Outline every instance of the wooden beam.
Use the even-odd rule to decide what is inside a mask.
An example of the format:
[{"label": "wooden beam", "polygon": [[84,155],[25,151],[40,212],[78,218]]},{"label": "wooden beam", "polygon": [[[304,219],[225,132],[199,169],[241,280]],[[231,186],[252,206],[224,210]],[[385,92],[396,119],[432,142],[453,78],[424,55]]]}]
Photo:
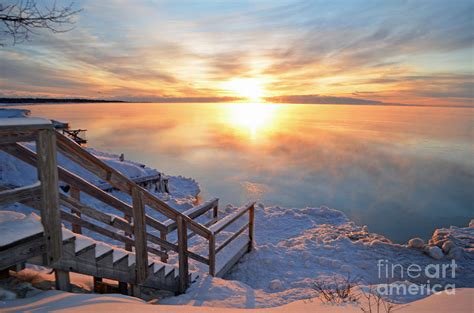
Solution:
[{"label": "wooden beam", "polygon": [[138,285],[142,284],[146,279],[148,275],[148,262],[147,241],[147,237],[145,219],[145,207],[142,194],[138,187],[132,188],[133,216],[133,220],[134,224],[133,231],[135,239],[136,271],[136,279]]},{"label": "wooden beam", "polygon": [[[132,232],[133,230],[132,226],[125,220],[119,217],[114,217],[108,214],[95,209],[84,204],[72,198],[68,197],[64,195],[60,195],[60,203],[64,206],[69,208],[73,211],[86,215],[100,222],[116,228],[125,232]],[[79,227],[81,225],[73,224]],[[77,217],[80,218],[80,216]]]},{"label": "wooden beam", "polygon": [[248,234],[249,238],[249,243],[248,252],[252,251],[254,248],[254,235],[255,215],[255,204],[252,204],[249,211],[249,223],[248,221],[249,226],[249,230]]},{"label": "wooden beam", "polygon": [[244,224],[239,230],[235,232],[230,236],[223,242],[220,244],[216,250],[216,253],[218,253],[224,248],[231,242],[241,234],[249,227],[249,223]]},{"label": "wooden beam", "polygon": [[55,269],[55,271],[56,289],[59,290],[69,292],[71,291],[70,276],[68,271],[64,271],[60,269]]},{"label": "wooden beam", "polygon": [[[167,233],[165,232],[160,232],[160,239],[166,242],[167,242]],[[168,259],[168,257],[161,257],[161,261],[164,263],[167,263]],[[161,246],[161,250],[165,253],[167,253],[167,249],[165,247]]]},{"label": "wooden beam", "polygon": [[[71,198],[79,202],[80,202],[80,189],[74,186],[72,186],[70,190],[70,194]],[[72,224],[72,231],[75,233],[82,234],[82,229],[79,225],[75,224]],[[81,212],[75,209],[72,209],[72,212],[76,214],[80,219],[81,216]]]},{"label": "wooden beam", "polygon": [[37,134],[34,132],[0,132],[0,144],[7,144],[19,142],[27,142],[36,141],[37,139]]},{"label": "wooden beam", "polygon": [[36,184],[34,184],[17,188],[0,191],[0,205],[8,204],[17,202],[21,202],[25,200],[37,200],[40,196],[42,192],[42,188],[39,182]]},{"label": "wooden beam", "polygon": [[[213,198],[199,205],[193,207],[183,212],[182,213],[182,214],[187,216],[190,218],[194,219],[202,215],[212,209],[216,208],[217,206],[218,200],[217,198]],[[171,232],[176,229],[176,221],[172,219],[168,219],[167,221],[163,222],[164,225],[168,227],[168,233]]]},{"label": "wooden beam", "polygon": [[[58,168],[59,178],[66,183],[81,190],[83,192],[122,212],[129,216],[132,216],[132,207],[128,204],[111,195],[73,173],[59,166]],[[25,147],[19,144],[8,145],[0,146],[1,149],[8,153],[33,166],[36,166],[37,158],[36,153]],[[146,219],[147,225],[148,225],[160,231],[166,231],[167,229],[164,225],[155,219],[147,215]]]},{"label": "wooden beam", "polygon": [[215,234],[219,233],[221,231],[226,228],[235,221],[246,213],[255,203],[253,202],[244,206],[233,213],[225,217],[213,225],[209,227],[209,230]]},{"label": "wooden beam", "polygon": [[33,236],[20,241],[21,242],[16,242],[11,245],[3,247],[0,251],[0,270],[7,268],[19,263],[24,262],[29,259],[38,256],[43,255],[46,251],[46,241],[42,233]]},{"label": "wooden beam", "polygon": [[179,292],[184,293],[188,287],[189,283],[189,269],[187,247],[187,229],[186,222],[182,216],[178,216],[177,219],[178,246],[179,266]]},{"label": "wooden beam", "polygon": [[41,187],[42,191],[41,198],[41,221],[43,225],[46,241],[48,253],[48,264],[54,263],[60,259],[62,251],[62,240],[61,223],[59,203],[58,178],[56,147],[56,141],[55,130],[40,130],[38,135],[37,146],[37,151],[38,157],[37,159],[38,177],[41,182]]},{"label": "wooden beam", "polygon": [[208,243],[209,245],[209,253],[208,257],[209,261],[209,275],[214,276],[216,275],[216,248],[215,235],[212,235],[209,239]]}]

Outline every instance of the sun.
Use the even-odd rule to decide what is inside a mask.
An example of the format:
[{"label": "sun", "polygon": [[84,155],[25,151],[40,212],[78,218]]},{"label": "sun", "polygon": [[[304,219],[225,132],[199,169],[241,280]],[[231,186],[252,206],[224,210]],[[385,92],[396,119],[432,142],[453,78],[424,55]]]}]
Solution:
[{"label": "sun", "polygon": [[242,97],[255,102],[261,101],[261,100],[265,93],[262,80],[255,78],[236,78],[223,83],[222,88],[232,92],[237,96]]}]

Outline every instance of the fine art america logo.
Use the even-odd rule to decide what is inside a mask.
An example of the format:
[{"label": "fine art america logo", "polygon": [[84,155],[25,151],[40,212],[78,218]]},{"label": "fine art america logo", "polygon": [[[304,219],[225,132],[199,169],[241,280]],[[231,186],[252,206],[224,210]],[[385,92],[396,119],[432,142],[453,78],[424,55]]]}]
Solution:
[{"label": "fine art america logo", "polygon": [[[391,263],[385,259],[379,259],[377,263],[378,271],[378,278],[382,280],[391,281],[402,279],[406,283],[395,283],[381,284],[377,286],[377,292],[382,295],[428,295],[443,291],[447,294],[455,294],[455,284],[448,284],[432,283],[432,280],[439,281],[456,277],[456,269],[458,266],[453,259],[451,263],[420,265],[415,263],[405,266],[401,264]],[[424,284],[411,283],[410,280],[417,279],[415,280],[426,279]]]}]

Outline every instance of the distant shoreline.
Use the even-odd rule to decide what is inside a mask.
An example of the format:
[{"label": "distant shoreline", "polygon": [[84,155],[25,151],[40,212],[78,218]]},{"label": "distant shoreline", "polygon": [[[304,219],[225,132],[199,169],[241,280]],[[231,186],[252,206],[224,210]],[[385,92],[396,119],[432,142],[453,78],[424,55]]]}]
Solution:
[{"label": "distant shoreline", "polygon": [[[158,99],[155,101],[148,100],[144,101],[134,100],[135,101],[119,100],[91,99],[72,98],[0,98],[0,106],[32,105],[47,104],[54,104],[101,103],[178,103],[248,103],[242,100],[238,101],[231,99],[223,99],[219,102],[213,101],[196,101],[199,100],[211,100],[207,98],[198,99],[194,98],[176,98],[163,99]],[[443,108],[474,108],[474,106],[458,105],[434,105],[412,104],[380,102],[373,101],[353,103],[335,102],[328,101],[319,103],[308,101],[297,102],[292,99],[285,99],[290,101],[283,102],[279,101],[269,101],[269,99],[261,103],[288,104],[319,105],[329,105],[364,106],[385,107],[389,106],[410,107]]]},{"label": "distant shoreline", "polygon": [[124,103],[128,101],[118,100],[92,99],[70,98],[0,98],[0,105],[5,104],[25,104],[48,103]]}]

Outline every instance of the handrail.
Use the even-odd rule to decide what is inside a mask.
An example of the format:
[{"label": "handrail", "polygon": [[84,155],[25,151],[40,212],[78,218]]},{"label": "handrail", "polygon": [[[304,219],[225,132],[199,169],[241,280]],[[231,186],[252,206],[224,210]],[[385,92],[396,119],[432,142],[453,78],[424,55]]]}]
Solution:
[{"label": "handrail", "polygon": [[31,185],[0,191],[0,205],[2,205],[10,203],[19,202],[26,199],[36,198],[41,195],[41,188],[40,181],[36,183]]},{"label": "handrail", "polygon": [[[72,186],[76,187],[82,191],[125,214],[131,216],[132,214],[132,207],[126,203],[106,192],[75,174],[67,170],[60,166],[58,166],[58,171],[59,179]],[[0,145],[0,149],[25,162],[35,167],[36,167],[37,157],[36,153],[20,144],[16,143],[17,144]],[[146,219],[147,225],[148,225],[160,231],[166,231],[167,229],[161,222],[147,215]]]},{"label": "handrail", "polygon": [[[189,209],[183,212],[182,213],[187,216],[193,219],[194,219],[202,215],[210,210],[215,208],[218,204],[218,198],[213,198]],[[172,220],[173,219],[169,219],[164,222],[163,221],[163,225],[167,227],[168,231],[168,233],[171,232],[177,228],[177,226],[176,221]]]},{"label": "handrail", "polygon": [[[72,186],[70,197],[60,194],[58,198],[60,204],[70,209],[72,214],[58,209],[61,218],[72,223],[80,230],[81,226],[103,235],[122,242],[130,249],[134,245],[136,257],[137,283],[141,284],[147,276],[148,266],[148,252],[161,256],[165,262],[168,256],[167,250],[177,252],[179,256],[180,290],[184,291],[188,285],[188,257],[208,265],[211,276],[216,274],[216,255],[226,246],[248,229],[249,233],[248,250],[253,248],[254,209],[255,202],[250,203],[219,221],[218,216],[218,199],[211,199],[184,212],[179,212],[136,183],[132,180],[85,150],[76,143],[58,132],[51,132],[55,140],[55,148],[65,156],[108,183],[115,188],[132,196],[132,205],[127,204],[75,174],[56,164],[59,179]],[[36,153],[21,145],[12,141],[8,141],[0,145],[1,149],[27,163],[36,167],[38,160]],[[84,192],[125,214],[125,219],[107,214],[84,204],[80,200],[80,192]],[[208,258],[202,256],[188,250],[188,240],[193,234],[197,234],[208,240],[209,250]],[[249,214],[249,221],[216,247],[216,235],[247,213]],[[146,214],[145,205],[170,218],[162,223]],[[124,232],[125,236],[81,218],[81,214]],[[213,217],[207,224],[201,224],[194,219],[213,209]],[[20,200],[31,198],[31,194],[23,195],[24,191],[20,189],[21,194],[17,194],[13,191],[0,192],[0,196],[15,195]],[[165,239],[167,234],[175,230],[179,233],[177,243],[172,243]],[[146,228],[147,224],[160,232],[160,237],[150,234]],[[159,245],[162,251],[156,249],[148,245],[147,241]],[[42,185],[41,191],[45,193]],[[133,238],[127,236],[134,234]]]},{"label": "handrail", "polygon": [[219,233],[251,209],[255,204],[255,202],[251,202],[239,209],[235,212],[227,216],[216,223],[209,228],[212,232],[214,235]]},{"label": "handrail", "polygon": [[126,233],[133,233],[133,226],[123,218],[105,213],[88,206],[72,198],[62,194],[60,194],[60,204],[72,210],[77,211],[98,221],[102,223],[113,227],[123,231]]},{"label": "handrail", "polygon": [[67,157],[71,160],[92,172],[118,189],[128,194],[131,194],[133,188],[138,188],[138,189],[144,198],[146,204],[169,218],[176,219],[179,215],[185,221],[189,228],[205,238],[210,237],[210,231],[205,227],[178,211],[174,209],[164,202],[157,198],[149,192],[115,169],[109,166],[68,138],[57,132],[57,139],[58,149]]}]

